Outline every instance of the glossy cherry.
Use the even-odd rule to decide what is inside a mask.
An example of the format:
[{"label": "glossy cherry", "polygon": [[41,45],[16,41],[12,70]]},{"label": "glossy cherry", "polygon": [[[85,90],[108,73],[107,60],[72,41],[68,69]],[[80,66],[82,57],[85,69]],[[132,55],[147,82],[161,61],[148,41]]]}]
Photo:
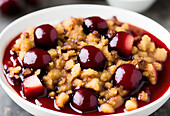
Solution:
[{"label": "glossy cherry", "polygon": [[81,67],[85,69],[90,68],[101,71],[102,70],[106,67],[107,63],[107,60],[103,54],[99,49],[94,46],[90,45],[89,45],[82,47],[82,48],[79,53],[78,58],[78,62],[80,63]]},{"label": "glossy cherry", "polygon": [[125,57],[129,57],[131,53],[133,46],[134,41],[134,37],[130,34],[126,32],[119,32],[117,33],[116,33],[114,37],[110,40],[109,45],[108,45],[110,50],[117,50],[119,55]]},{"label": "glossy cherry", "polygon": [[44,50],[37,48],[33,48],[31,49],[26,53],[24,57],[23,62],[25,68],[29,68],[38,69],[45,68],[49,65],[48,64],[51,60],[51,58],[48,52]]},{"label": "glossy cherry", "polygon": [[19,2],[18,0],[0,0],[0,9],[2,13],[8,15],[12,15],[16,14],[20,11]]},{"label": "glossy cherry", "polygon": [[73,97],[72,102],[72,106],[80,111],[85,112],[89,111],[93,111],[97,110],[97,105],[98,101],[97,103],[97,98],[95,94],[90,90],[85,88],[79,88],[81,89],[77,89],[74,94]]},{"label": "glossy cherry", "polygon": [[140,71],[136,69],[134,65],[130,64],[124,64],[119,67],[118,68],[115,73],[115,76],[114,81],[117,87],[121,86],[120,85],[124,87],[124,89],[128,91],[128,92],[132,92],[137,88],[138,88],[139,85],[142,79],[142,75]]},{"label": "glossy cherry", "polygon": [[34,39],[36,46],[42,48],[46,49],[55,48],[57,45],[57,34],[58,36],[56,29],[52,26],[48,24],[43,24],[45,25],[41,25],[37,27],[34,31]]},{"label": "glossy cherry", "polygon": [[106,34],[108,29],[108,27],[107,22],[103,19],[97,16],[92,16],[94,17],[89,17],[85,19],[84,20],[83,25],[84,31],[87,35],[88,34],[94,31],[95,30],[99,32],[101,34]]}]

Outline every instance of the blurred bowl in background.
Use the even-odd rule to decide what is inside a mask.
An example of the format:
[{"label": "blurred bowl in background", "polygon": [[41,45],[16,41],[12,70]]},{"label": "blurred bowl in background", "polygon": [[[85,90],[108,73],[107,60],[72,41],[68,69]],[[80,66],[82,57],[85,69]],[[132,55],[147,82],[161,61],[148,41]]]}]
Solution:
[{"label": "blurred bowl in background", "polygon": [[143,12],[149,9],[156,1],[157,0],[107,0],[108,4],[112,6],[118,7],[130,10],[137,12]]}]

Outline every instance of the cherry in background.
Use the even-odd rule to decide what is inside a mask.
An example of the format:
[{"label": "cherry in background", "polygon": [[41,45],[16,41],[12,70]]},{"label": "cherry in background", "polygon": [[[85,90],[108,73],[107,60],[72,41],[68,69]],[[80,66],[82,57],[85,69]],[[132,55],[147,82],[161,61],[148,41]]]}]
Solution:
[{"label": "cherry in background", "polygon": [[79,88],[81,89],[77,89],[74,94],[73,97],[72,102],[72,106],[77,109],[83,112],[92,111],[96,111],[97,109],[97,103],[98,103],[96,95],[90,90],[85,88]]},{"label": "cherry in background", "polygon": [[89,17],[85,19],[84,18],[83,27],[85,33],[88,34],[94,31],[95,30],[99,32],[99,34],[106,34],[108,29],[108,27],[107,22],[103,19],[97,16],[92,16],[94,17]]},{"label": "cherry in background", "polygon": [[0,9],[3,14],[8,15],[14,15],[20,12],[21,10],[19,5],[19,1],[21,0],[0,0]]},{"label": "cherry in background", "polygon": [[82,68],[86,69],[91,68],[96,70],[101,71],[105,68],[107,64],[107,60],[103,54],[102,51],[101,51],[97,48],[96,47],[91,45],[89,45],[82,47],[82,48],[79,53],[78,58],[78,60]]},{"label": "cherry in background", "polygon": [[34,31],[34,38],[36,39],[34,39],[36,46],[37,47],[45,49],[55,48],[56,47],[58,43],[57,42],[57,36],[58,34],[56,29],[52,26],[48,24],[43,24],[45,25],[41,25],[37,27]]}]

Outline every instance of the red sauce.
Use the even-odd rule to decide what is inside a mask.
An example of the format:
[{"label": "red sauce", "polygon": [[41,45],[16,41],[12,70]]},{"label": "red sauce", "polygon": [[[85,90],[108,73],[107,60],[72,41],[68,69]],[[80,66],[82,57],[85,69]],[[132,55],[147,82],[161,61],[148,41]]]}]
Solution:
[{"label": "red sauce", "polygon": [[[151,95],[150,102],[151,103],[158,99],[165,94],[168,89],[170,85],[170,71],[168,71],[170,63],[170,51],[167,47],[166,45],[153,35],[146,31],[137,27],[130,25],[130,30],[141,36],[141,35],[146,34],[153,40],[157,47],[158,47],[166,49],[168,52],[168,58],[165,62],[161,63],[163,64],[163,70],[159,72],[158,73],[158,81],[157,85],[153,86],[154,85],[145,85],[145,88],[149,88],[150,90]],[[70,108],[69,104],[66,105],[64,109],[62,109],[58,110],[54,105],[54,99],[47,97],[40,97],[42,98],[32,99],[26,99],[26,100],[38,105],[38,104],[42,107],[56,111],[72,114],[79,114],[76,112],[71,108]],[[4,70],[6,70],[6,65],[4,64],[12,65],[8,62],[11,61],[11,56],[12,56],[10,51],[15,42],[19,37],[21,35],[19,35],[13,39],[9,44],[6,49],[3,60]],[[17,85],[14,85],[13,82],[17,83],[14,81],[16,80],[12,81],[8,74],[4,72],[4,74],[9,83],[18,94],[20,96],[24,98],[25,99],[22,95],[22,93],[21,84]],[[124,105],[120,106],[122,107],[116,109],[115,112],[116,113],[120,113],[124,112]],[[142,107],[148,104],[149,103],[141,102],[143,101],[138,101],[138,108]],[[97,112],[94,112],[92,113],[88,113],[88,115],[101,115],[106,113]],[[21,65],[22,67],[22,62]],[[36,102],[38,101],[39,103]],[[13,62],[15,62],[14,60]]]}]

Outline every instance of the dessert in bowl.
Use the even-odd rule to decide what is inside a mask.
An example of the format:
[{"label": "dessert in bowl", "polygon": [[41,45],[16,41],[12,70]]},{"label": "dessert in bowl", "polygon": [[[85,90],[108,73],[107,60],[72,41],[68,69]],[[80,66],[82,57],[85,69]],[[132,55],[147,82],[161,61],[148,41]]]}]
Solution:
[{"label": "dessert in bowl", "polygon": [[[2,65],[1,69],[5,75],[1,74],[1,84],[13,100],[26,110],[35,115],[60,115],[64,113],[73,114],[106,114],[110,113],[118,115],[147,115],[151,113],[161,106],[169,97],[169,85],[168,70],[169,59],[168,55],[169,51],[168,46],[169,33],[161,26],[148,18],[132,12],[120,9],[103,6],[89,5],[72,5],[66,6],[56,7],[36,12],[23,17],[17,20],[10,25],[1,33],[2,49]],[[141,20],[136,20],[131,17],[139,18]],[[84,11],[87,7],[91,11]],[[99,13],[97,9],[101,9]]]}]

